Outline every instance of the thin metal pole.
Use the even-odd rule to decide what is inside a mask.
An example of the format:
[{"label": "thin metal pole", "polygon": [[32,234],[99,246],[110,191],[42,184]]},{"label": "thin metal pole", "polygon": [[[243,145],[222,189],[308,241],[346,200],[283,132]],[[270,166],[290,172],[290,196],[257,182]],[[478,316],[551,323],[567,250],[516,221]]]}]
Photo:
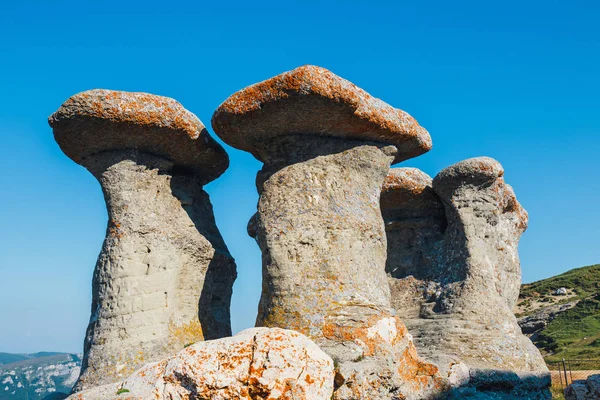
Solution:
[{"label": "thin metal pole", "polygon": [[562,388],[564,391],[565,385],[564,386],[563,382],[561,367],[560,362],[558,362],[557,365],[558,369],[558,373],[561,386],[561,390]]},{"label": "thin metal pole", "polygon": [[564,374],[565,380],[565,386],[568,386],[568,379],[566,367],[566,361],[563,357],[562,361]]}]

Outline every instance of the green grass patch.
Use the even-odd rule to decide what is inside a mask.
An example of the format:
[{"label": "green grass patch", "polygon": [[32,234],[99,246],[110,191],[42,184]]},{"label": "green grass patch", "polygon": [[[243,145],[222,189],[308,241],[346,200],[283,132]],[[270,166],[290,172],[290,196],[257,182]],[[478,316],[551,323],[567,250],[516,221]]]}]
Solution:
[{"label": "green grass patch", "polygon": [[[522,285],[521,290],[520,297],[524,299],[537,296],[537,294],[544,296],[552,294],[553,292],[562,287],[574,290],[578,298],[584,298],[594,294],[600,291],[600,264],[585,267],[577,268],[553,277],[528,284]],[[572,296],[569,300],[575,300]]]},{"label": "green grass patch", "polygon": [[576,306],[560,314],[543,329],[534,339],[536,346],[545,352],[551,354],[546,357],[546,361],[559,361],[563,358],[584,358],[588,359],[593,358],[600,358],[600,293],[591,297],[581,300]]}]

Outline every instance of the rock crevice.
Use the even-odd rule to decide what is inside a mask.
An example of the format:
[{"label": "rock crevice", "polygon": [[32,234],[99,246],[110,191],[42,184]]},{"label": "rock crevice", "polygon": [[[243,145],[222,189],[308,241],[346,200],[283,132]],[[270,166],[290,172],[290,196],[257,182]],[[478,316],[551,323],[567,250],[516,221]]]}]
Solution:
[{"label": "rock crevice", "polygon": [[471,388],[482,393],[493,387],[512,396],[528,395],[532,398],[547,398],[548,374],[543,358],[529,339],[522,335],[512,309],[517,300],[521,281],[517,243],[527,224],[527,214],[517,201],[511,187],[504,182],[502,165],[489,158],[481,157],[463,161],[440,172],[433,181],[419,170],[399,168],[391,170],[382,191],[382,212],[388,228],[388,261],[386,267],[389,277],[393,305],[413,336],[420,355],[438,365],[444,375],[457,363],[464,363],[470,370],[470,383],[464,384],[460,392],[466,397]]}]

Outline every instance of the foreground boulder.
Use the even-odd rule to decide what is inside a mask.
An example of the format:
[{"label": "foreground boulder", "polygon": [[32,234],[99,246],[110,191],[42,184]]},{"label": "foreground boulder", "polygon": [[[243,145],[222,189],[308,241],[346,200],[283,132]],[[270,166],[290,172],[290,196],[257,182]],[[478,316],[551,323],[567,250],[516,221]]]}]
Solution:
[{"label": "foreground boulder", "polygon": [[414,338],[419,355],[437,364],[443,376],[451,372],[459,362],[468,367],[456,384],[455,397],[484,396],[494,392],[494,398],[549,398],[548,386],[550,382],[547,369],[538,349],[522,334],[512,310],[518,296],[521,278],[517,249],[519,238],[527,226],[527,213],[518,202],[511,187],[504,183],[502,165],[489,158],[481,157],[463,161],[441,171],[433,181],[421,171],[410,168],[392,169],[382,189],[381,204],[388,237],[388,257],[386,269],[390,277],[392,304]]},{"label": "foreground boulder", "polygon": [[222,174],[228,166],[228,155],[208,134],[200,120],[173,99],[142,93],[132,93],[104,90],[92,90],[72,96],[49,119],[56,141],[69,157],[89,170],[101,184],[108,210],[108,226],[103,246],[96,265],[93,278],[91,315],[85,341],[81,376],[75,386],[75,391],[111,382],[128,375],[143,365],[175,354],[190,342],[227,336],[231,334],[229,308],[235,274],[235,265],[215,224],[211,203],[202,186]]},{"label": "foreground boulder", "polygon": [[196,399],[229,400],[235,399],[250,400],[330,400],[333,392],[334,372],[334,362],[317,345],[305,336],[297,332],[275,328],[252,328],[244,331],[233,337],[197,343],[186,348],[173,357],[145,366],[123,381],[74,394],[68,399],[75,400],[139,399],[170,400]]},{"label": "foreground boulder", "polygon": [[325,69],[313,66],[304,66],[244,89],[228,98],[214,113],[212,123],[215,132],[231,146],[250,152],[265,165],[257,176],[257,188],[260,196],[257,213],[249,225],[249,232],[256,238],[263,255],[263,286],[256,326],[280,327],[297,330],[309,336],[337,362],[335,399],[379,399],[424,397],[440,388],[441,383],[435,367],[418,359],[404,325],[395,317],[390,305],[390,293],[384,269],[386,257],[386,238],[379,205],[380,188],[391,164],[427,152],[431,146],[429,134],[407,113],[393,108]]}]

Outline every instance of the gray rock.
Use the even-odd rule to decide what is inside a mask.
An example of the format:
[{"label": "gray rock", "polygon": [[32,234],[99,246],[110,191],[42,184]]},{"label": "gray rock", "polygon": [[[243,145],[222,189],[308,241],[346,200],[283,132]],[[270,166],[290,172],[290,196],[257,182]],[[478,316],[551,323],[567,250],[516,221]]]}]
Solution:
[{"label": "gray rock", "polygon": [[283,400],[330,400],[333,392],[334,380],[334,364],[331,358],[307,337],[296,332],[277,328],[251,328],[231,337],[197,343],[164,360],[146,365],[120,382],[97,387],[71,395],[70,400],[101,400],[116,399],[139,400],[181,400],[185,399],[238,400],[278,399]]},{"label": "gray rock", "polygon": [[309,65],[305,65],[267,80],[248,87],[230,96],[215,112],[212,119],[212,125],[215,132],[221,136],[226,135],[228,144],[236,148],[252,153],[257,159],[263,161],[270,156],[262,151],[264,142],[283,135],[294,134],[304,134],[317,135],[347,139],[367,140],[396,146],[398,151],[393,162],[396,163],[423,154],[431,149],[432,144],[430,135],[414,118],[404,111],[394,108],[379,99],[375,98],[352,83],[321,67]]},{"label": "gray rock", "polygon": [[172,161],[181,169],[193,171],[205,183],[216,179],[228,168],[229,161],[224,149],[211,137],[201,121],[174,99],[151,94],[97,89],[79,93],[66,100],[56,112],[49,117],[49,123],[53,128],[54,136],[64,153],[79,165],[87,155],[118,149],[137,149],[145,153],[157,155]]},{"label": "gray rock", "polygon": [[[235,264],[216,226],[209,198],[202,188],[203,183],[221,174],[227,166],[227,156],[217,143],[209,139],[199,120],[173,100],[157,96],[106,91],[92,91],[77,95],[65,103],[50,119],[57,142],[70,157],[88,169],[100,182],[106,201],[109,219],[106,237],[94,271],[91,316],[85,339],[82,371],[74,391],[112,382],[129,374],[144,364],[173,355],[191,342],[231,335],[229,307],[235,273]],[[207,175],[198,175],[206,169]]]},{"label": "gray rock", "polygon": [[569,385],[565,391],[565,400],[595,400],[600,399],[600,374],[596,374],[594,375],[590,375],[586,380],[582,380],[576,381]]},{"label": "gray rock", "polygon": [[461,361],[470,369],[470,380],[456,388],[464,398],[471,391],[473,396],[506,396],[510,398],[548,398],[549,379],[544,360],[529,339],[523,336],[512,311],[518,297],[520,282],[520,268],[517,250],[518,241],[527,224],[527,214],[517,201],[511,187],[504,183],[502,165],[489,158],[481,157],[463,161],[440,172],[433,181],[422,172],[411,169],[392,170],[383,187],[381,202],[387,230],[389,255],[386,268],[389,276],[393,306],[404,321],[413,337],[420,355],[439,366],[443,376],[450,374],[452,366]]},{"label": "gray rock", "polygon": [[559,295],[564,296],[568,294],[568,292],[566,288],[564,287],[562,287],[555,290],[554,295]]},{"label": "gray rock", "polygon": [[384,269],[386,258],[386,237],[379,205],[380,188],[390,165],[394,161],[426,150],[428,134],[411,119],[402,120],[406,115],[375,99],[345,80],[317,67],[303,67],[242,90],[225,101],[213,115],[213,128],[222,139],[233,146],[251,152],[265,164],[257,177],[257,186],[260,196],[257,215],[249,223],[248,232],[255,236],[263,254],[263,286],[256,326],[279,327],[296,330],[309,336],[336,361],[336,399],[363,399],[423,398],[439,390],[442,384],[436,367],[419,359],[403,324],[395,317],[390,305],[390,294]]},{"label": "gray rock", "polygon": [[577,300],[569,303],[552,305],[537,310],[534,314],[524,317],[518,319],[518,323],[521,328],[523,334],[531,335],[540,331],[550,322],[556,318],[559,314],[572,308],[579,302]]}]

